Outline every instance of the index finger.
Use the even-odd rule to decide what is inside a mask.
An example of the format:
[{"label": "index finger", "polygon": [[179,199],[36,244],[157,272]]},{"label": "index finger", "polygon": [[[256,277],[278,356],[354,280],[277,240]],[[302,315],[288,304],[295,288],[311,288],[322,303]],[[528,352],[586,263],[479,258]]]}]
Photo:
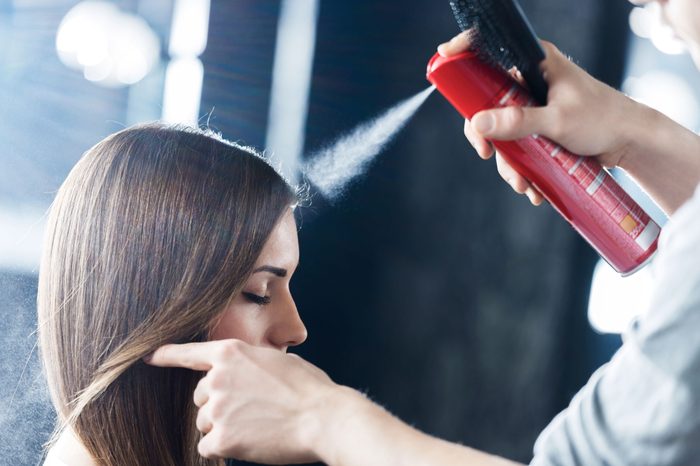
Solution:
[{"label": "index finger", "polygon": [[438,48],[438,53],[446,58],[468,50],[472,41],[472,33],[470,29],[455,36],[449,41],[439,45]]},{"label": "index finger", "polygon": [[148,364],[160,367],[179,367],[202,371],[209,371],[212,367],[212,363],[214,351],[212,345],[217,342],[211,341],[210,342],[175,344],[167,344],[162,346],[149,356],[143,359]]}]

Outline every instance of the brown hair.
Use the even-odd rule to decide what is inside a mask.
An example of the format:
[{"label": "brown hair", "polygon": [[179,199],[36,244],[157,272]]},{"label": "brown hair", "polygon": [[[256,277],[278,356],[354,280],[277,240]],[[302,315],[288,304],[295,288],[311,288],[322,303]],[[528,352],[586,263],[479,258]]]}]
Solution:
[{"label": "brown hair", "polygon": [[288,207],[296,203],[296,193],[272,167],[254,151],[225,141],[208,131],[146,123],[115,133],[91,148],[75,166],[57,194],[50,213],[39,277],[38,311],[40,348],[52,399],[60,417],[57,432],[69,425],[99,465],[210,465],[222,463],[201,458],[196,448],[200,435],[195,426],[194,388],[203,374],[183,369],[162,369],[146,366],[141,359],[166,342],[205,341],[210,325],[244,284],[270,233]]}]

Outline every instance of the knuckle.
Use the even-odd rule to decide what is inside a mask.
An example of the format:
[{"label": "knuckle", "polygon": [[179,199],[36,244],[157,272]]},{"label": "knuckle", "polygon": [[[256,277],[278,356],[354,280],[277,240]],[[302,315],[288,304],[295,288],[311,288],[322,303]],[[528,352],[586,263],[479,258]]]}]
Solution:
[{"label": "knuckle", "polygon": [[217,371],[212,374],[208,383],[209,387],[214,390],[225,388],[227,384],[227,380],[226,373],[222,371]]},{"label": "knuckle", "polygon": [[208,384],[210,383],[212,376],[211,374],[214,369],[213,367],[213,369],[206,373],[206,375],[200,378],[196,386],[195,390],[200,390],[205,389]]},{"label": "knuckle", "polygon": [[210,458],[228,458],[245,459],[247,452],[242,442],[236,439],[239,437],[230,432],[220,431],[214,431],[206,436],[212,436],[207,443],[207,448]]},{"label": "knuckle", "polygon": [[226,412],[227,408],[226,402],[219,397],[215,397],[212,399],[211,397],[207,404],[209,417],[213,420],[219,419],[223,418]]},{"label": "knuckle", "polygon": [[464,129],[464,134],[467,140],[471,146],[475,148],[477,147],[477,143],[479,139],[478,135],[475,134],[471,127],[470,123],[467,119],[465,122]]},{"label": "knuckle", "polygon": [[500,176],[505,180],[506,178],[504,173],[502,164],[501,163],[497,163],[497,171]]},{"label": "knuckle", "polygon": [[490,143],[485,143],[481,156],[484,160],[488,159],[494,155],[495,151],[493,147]]},{"label": "knuckle", "polygon": [[516,127],[523,123],[524,115],[524,110],[520,107],[514,106],[505,108],[502,113],[502,119],[501,123],[504,128],[508,129]]},{"label": "knuckle", "polygon": [[201,432],[205,432],[209,427],[210,426],[210,422],[208,418],[203,410],[200,410],[197,415],[196,420],[196,425],[197,429]]},{"label": "knuckle", "polygon": [[220,358],[224,359],[228,359],[237,355],[240,351],[240,341],[232,339],[222,340],[219,345],[217,353]]},{"label": "knuckle", "polygon": [[206,404],[209,398],[207,389],[197,387],[194,393],[193,397],[193,401],[196,406],[200,408]]},{"label": "knuckle", "polygon": [[202,391],[198,389],[196,389],[193,395],[193,401],[195,405],[199,408],[205,403],[203,403],[204,399],[204,395]]},{"label": "knuckle", "polygon": [[521,176],[516,174],[513,178],[512,186],[515,191],[520,194],[525,194],[529,185],[527,181]]},{"label": "knuckle", "polygon": [[517,187],[519,175],[503,158],[497,155],[497,167],[499,174],[502,178],[513,190],[518,191]]},{"label": "knuckle", "polygon": [[214,454],[210,445],[213,440],[210,440],[209,437],[216,434],[209,433],[199,442],[198,447],[198,451],[201,456],[208,459],[213,459],[215,458]]},{"label": "knuckle", "polygon": [[211,443],[211,447],[213,455],[216,455],[223,451],[223,443],[222,439],[220,435],[216,435],[214,439],[213,439]]},{"label": "knuckle", "polygon": [[547,57],[557,56],[561,56],[563,55],[557,46],[551,42],[546,40],[541,40],[542,47],[544,48]]},{"label": "knuckle", "polygon": [[512,177],[512,173],[510,172],[509,168],[505,162],[501,159],[497,157],[497,170],[499,174],[506,182],[510,183],[510,178]]}]

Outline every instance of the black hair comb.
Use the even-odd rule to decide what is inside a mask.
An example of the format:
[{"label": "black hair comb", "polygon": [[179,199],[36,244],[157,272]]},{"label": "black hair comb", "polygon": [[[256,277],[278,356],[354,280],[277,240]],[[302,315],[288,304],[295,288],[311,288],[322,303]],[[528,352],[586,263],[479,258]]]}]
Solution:
[{"label": "black hair comb", "polygon": [[472,49],[481,59],[498,66],[508,71],[515,66],[522,75],[533,97],[542,105],[546,104],[548,87],[539,68],[540,62],[545,59],[545,54],[530,24],[516,0],[451,0],[450,4],[461,31],[472,31]]}]

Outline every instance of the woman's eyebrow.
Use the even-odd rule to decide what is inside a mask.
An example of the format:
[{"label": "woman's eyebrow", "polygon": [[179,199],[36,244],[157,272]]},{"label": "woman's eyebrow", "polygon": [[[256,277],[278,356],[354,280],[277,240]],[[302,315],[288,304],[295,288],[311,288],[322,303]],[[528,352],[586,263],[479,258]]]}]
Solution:
[{"label": "woman's eyebrow", "polygon": [[288,273],[286,269],[272,266],[268,265],[264,265],[264,266],[259,267],[254,270],[253,273],[264,272],[268,272],[273,274],[279,277],[285,277]]}]

